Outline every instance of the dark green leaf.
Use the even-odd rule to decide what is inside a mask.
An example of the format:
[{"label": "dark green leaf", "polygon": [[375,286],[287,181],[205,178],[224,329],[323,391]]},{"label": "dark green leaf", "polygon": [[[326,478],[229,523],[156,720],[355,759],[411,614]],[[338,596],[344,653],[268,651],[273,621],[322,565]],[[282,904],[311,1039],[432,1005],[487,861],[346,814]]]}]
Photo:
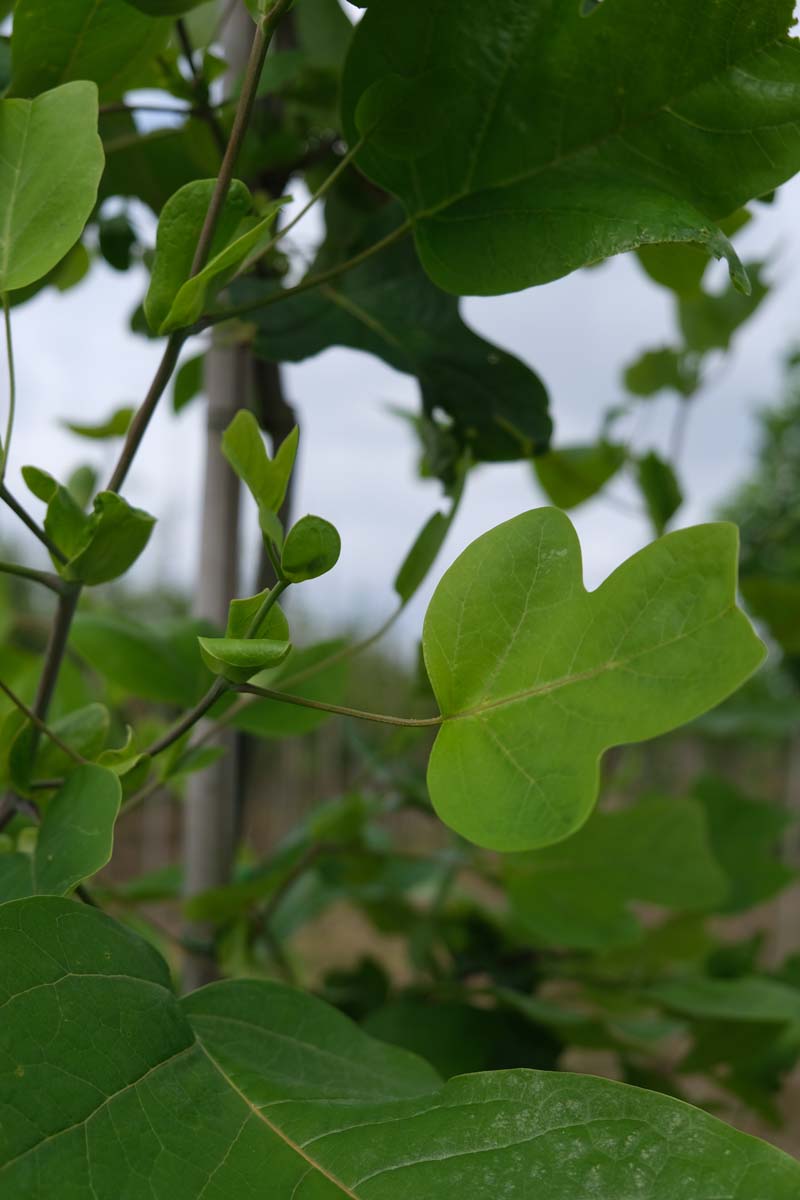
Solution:
[{"label": "dark green leaf", "polygon": [[704,525],[670,534],[629,558],[593,594],[584,590],[579,542],[569,519],[557,509],[540,509],[520,515],[477,539],[443,576],[427,611],[423,637],[426,665],[444,720],[430,757],[427,786],[440,817],[468,839],[497,850],[531,849],[564,839],[586,821],[597,797],[599,757],[609,746],[657,737],[713,706],[738,687],[764,659],[764,648],[735,604],[738,539],[734,525]]},{"label": "dark green leaf", "polygon": [[175,377],[173,392],[173,409],[177,414],[196,397],[203,393],[204,383],[205,355],[199,355],[188,360],[182,364]]},{"label": "dark green leaf", "polygon": [[626,460],[625,447],[602,441],[595,445],[566,447],[551,451],[534,459],[533,465],[539,483],[552,503],[563,509],[573,508],[594,496],[618,471]]},{"label": "dark green leaf", "polygon": [[116,410],[107,420],[91,425],[74,422],[64,422],[65,426],[72,432],[79,436],[94,440],[101,440],[124,437],[128,430],[135,411],[133,407],[124,407]]},{"label": "dark green leaf", "polygon": [[284,576],[295,583],[320,577],[334,568],[341,554],[341,541],[338,532],[332,524],[324,519],[313,515],[306,515],[293,526],[286,538],[281,557],[281,569]]},{"label": "dark green leaf", "polygon": [[683,497],[679,482],[671,465],[653,451],[639,459],[637,466],[637,480],[657,537],[663,533],[667,525],[683,503]]},{"label": "dark green leaf", "polygon": [[166,44],[170,31],[169,22],[149,19],[121,0],[18,0],[15,11],[12,41],[13,70],[12,91],[17,96],[30,96],[73,80],[89,80],[98,85],[103,100],[116,99],[128,89],[146,82],[149,65]]},{"label": "dark green leaf", "polygon": [[[737,0],[708,0],[698,29],[696,0],[609,0],[584,20],[577,2],[499,0],[488,22],[482,0],[409,0],[404,4],[373,3],[356,29],[342,84],[344,127],[350,145],[358,140],[356,112],[365,92],[391,75],[409,82],[405,127],[420,130],[417,150],[406,132],[396,146],[368,142],[357,160],[373,181],[401,198],[411,219],[422,263],[439,286],[458,294],[497,294],[545,282],[613,254],[653,242],[699,243],[716,256],[726,256],[738,285],[746,289],[746,275],[716,221],[795,174],[800,164],[800,47],[787,36],[793,17],[791,0],[764,0],[745,22]],[[446,75],[456,105],[429,106],[425,81]]]},{"label": "dark green leaf", "polygon": [[605,1080],[553,1072],[517,1071],[465,1076],[440,1088],[438,1077],[422,1060],[369,1038],[340,1014],[309,995],[273,983],[233,981],[207,987],[177,1004],[165,965],[146,944],[99,912],[63,899],[37,898],[0,906],[0,1059],[7,1067],[0,1080],[0,1099],[7,1114],[0,1157],[0,1181],[8,1195],[91,1195],[100,1200],[196,1200],[201,1193],[239,1200],[308,1196],[435,1200],[461,1193],[473,1200],[489,1200],[501,1182],[508,1200],[530,1196],[531,1179],[543,1181],[553,1200],[618,1200],[639,1191],[648,1200],[675,1200],[691,1178],[692,1200],[795,1200],[800,1184],[800,1163],[676,1100]]},{"label": "dark green leaf", "polygon": [[219,164],[219,151],[206,122],[198,119],[188,120],[183,127],[162,129],[143,136],[138,133],[130,113],[117,113],[101,117],[101,130],[107,154],[107,166],[100,185],[100,197],[136,197],[158,214],[177,191],[188,183],[213,176]]},{"label": "dark green leaf", "polygon": [[[636,252],[641,266],[653,281],[682,295],[698,292],[710,260],[707,253],[700,246],[673,244],[642,245]],[[745,209],[739,209],[729,217],[719,221],[719,227],[727,237],[731,238],[751,220],[750,213]]]},{"label": "dark green leaf", "polygon": [[800,581],[767,576],[744,575],[740,583],[741,591],[747,606],[756,618],[764,622],[770,634],[787,655],[800,655]]},{"label": "dark green leaf", "polygon": [[506,875],[514,915],[534,943],[596,950],[638,941],[643,930],[631,907],[637,901],[684,911],[711,910],[723,905],[729,885],[710,849],[702,805],[692,800],[667,800],[653,799],[621,812],[595,812],[582,830],[560,845],[506,860]]},{"label": "dark green leaf", "polygon": [[126,0],[124,1],[149,16],[164,17],[180,16],[192,9],[205,2],[205,0]]},{"label": "dark green leaf", "polygon": [[0,855],[0,903],[30,895],[64,895],[105,866],[111,858],[114,825],[119,811],[121,792],[119,782],[113,773],[98,766],[88,765],[74,770],[63,786],[48,803],[32,854]]},{"label": "dark green leaf", "polygon": [[[442,410],[455,424],[455,431],[477,459],[489,461],[521,458],[546,448],[552,431],[546,390],[537,375],[522,361],[476,334],[460,317],[458,302],[434,286],[426,277],[412,246],[407,238],[330,283],[253,314],[258,327],[254,350],[265,359],[299,361],[317,354],[333,345],[346,345],[378,356],[395,368],[418,378],[426,413]],[[394,206],[376,216],[348,208],[340,201],[328,201],[328,237],[310,274],[361,251],[401,224],[402,213]],[[240,294],[246,299],[262,295],[264,284],[247,284]]]},{"label": "dark green leaf", "polygon": [[63,258],[77,241],[94,206],[104,161],[102,146],[97,133],[98,105],[96,88],[92,84],[77,81],[29,100],[0,100],[0,142],[4,150],[0,162],[0,211],[3,215],[0,233],[0,292],[23,288],[46,276]]},{"label": "dark green leaf", "polygon": [[130,269],[133,260],[132,251],[137,242],[137,236],[127,215],[121,213],[113,217],[101,219],[98,224],[99,249],[107,263],[116,271],[124,272]]},{"label": "dark green leaf", "polygon": [[706,353],[714,349],[727,350],[735,333],[755,312],[769,293],[769,288],[763,281],[763,263],[749,263],[748,271],[752,284],[752,291],[746,296],[730,284],[720,293],[702,292],[695,296],[682,297],[679,303],[678,312],[680,326],[688,348],[699,353]]},{"label": "dark green leaf", "polygon": [[698,977],[662,982],[647,989],[647,996],[676,1011],[697,1018],[709,1018],[720,1021],[771,1022],[779,1023],[800,1021],[800,991],[779,982],[756,976],[727,980]]}]

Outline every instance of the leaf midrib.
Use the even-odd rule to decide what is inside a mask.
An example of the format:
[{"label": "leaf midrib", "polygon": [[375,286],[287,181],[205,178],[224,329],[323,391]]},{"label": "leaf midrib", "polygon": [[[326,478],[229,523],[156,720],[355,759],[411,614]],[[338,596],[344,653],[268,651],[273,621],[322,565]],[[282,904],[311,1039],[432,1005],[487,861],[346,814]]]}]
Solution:
[{"label": "leaf midrib", "polygon": [[495,699],[452,714],[443,714],[443,724],[452,721],[476,717],[480,718],[486,713],[555,692],[565,687],[596,678],[607,671],[625,669],[633,662],[645,655],[655,653],[677,643],[693,636],[709,626],[737,611],[735,604],[729,604],[717,614],[689,630],[685,631],[670,639],[645,648],[626,658],[613,659],[585,671],[562,677],[507,696]]}]

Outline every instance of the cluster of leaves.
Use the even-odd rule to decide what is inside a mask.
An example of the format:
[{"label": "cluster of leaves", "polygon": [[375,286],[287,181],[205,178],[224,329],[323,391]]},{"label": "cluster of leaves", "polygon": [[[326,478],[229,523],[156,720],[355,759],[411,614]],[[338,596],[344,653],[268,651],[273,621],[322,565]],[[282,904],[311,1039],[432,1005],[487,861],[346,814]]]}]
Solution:
[{"label": "cluster of leaves", "polygon": [[[700,1071],[770,1115],[778,1078],[798,1057],[798,990],[793,963],[780,979],[759,974],[755,952],[727,952],[703,922],[774,896],[789,880],[768,853],[782,826],[771,811],[710,784],[680,802],[651,799],[627,811],[595,813],[601,757],[611,746],[653,738],[699,716],[729,695],[759,666],[764,650],[736,602],[736,530],[724,523],[670,533],[623,564],[595,593],[585,590],[576,531],[559,508],[529,511],[480,537],[445,573],[429,605],[421,643],[436,713],[407,720],[343,708],[342,646],[295,646],[278,601],[288,588],[325,575],[340,557],[339,533],[321,516],[283,526],[281,515],[298,444],[294,432],[268,455],[256,417],[242,410],[223,434],[222,451],[254,501],[274,586],[232,602],[224,632],[181,619],[153,627],[78,601],[83,589],[119,580],[145,550],[154,521],[118,495],[152,416],[189,340],[220,324],[266,361],[302,360],[338,343],[376,354],[419,380],[424,471],[443,480],[448,504],[426,523],[394,580],[401,610],[433,568],[473,464],[544,456],[552,433],[546,389],[531,368],[470,330],[459,314],[459,296],[513,292],[637,247],[650,275],[678,274],[684,348],[628,372],[633,391],[653,367],[692,395],[703,355],[723,345],[764,294],[758,273],[745,271],[729,239],[741,208],[800,169],[800,64],[788,0],[769,0],[745,15],[738,0],[712,0],[698,37],[695,0],[611,0],[587,6],[554,0],[498,0],[489,23],[480,0],[380,0],[353,26],[335,0],[298,0],[287,40],[266,53],[291,4],[247,2],[255,20],[252,62],[229,102],[217,103],[217,10],[193,0],[15,0],[0,106],[0,286],[6,314],[46,286],[68,287],[97,251],[116,270],[146,264],[150,279],[134,328],[167,344],[154,384],[137,413],[121,408],[99,425],[70,422],[81,436],[126,439],[108,488],[26,467],[24,481],[46,510],[41,530],[3,486],[3,496],[50,550],[56,574],[13,568],[57,594],[59,608],[40,681],[30,678],[34,646],[10,646],[2,690],[12,706],[0,729],[0,771],[14,803],[4,802],[0,889],[0,1181],[9,1195],[252,1196],[387,1196],[526,1194],[533,1180],[551,1195],[670,1199],[691,1180],[695,1200],[790,1200],[798,1191],[800,1165],[676,1099],[682,1074]],[[109,860],[117,815],[209,764],[216,752],[192,732],[202,716],[269,737],[306,732],[332,711],[436,730],[425,786],[413,786],[414,806],[435,810],[458,835],[441,855],[405,858],[386,835],[380,797],[352,795],[317,814],[268,860],[190,904],[190,915],[215,922],[228,973],[260,973],[259,956],[338,896],[407,938],[417,978],[402,994],[375,963],[325,979],[324,995],[365,1025],[360,1031],[325,1000],[263,980],[231,979],[177,1001],[164,959],[122,923],[72,898]],[[627,454],[607,443],[542,457],[539,477],[562,508],[581,501],[611,478]],[[280,218],[291,180],[325,201],[326,237],[301,281]],[[626,1079],[651,1089],[552,1072],[566,1044],[611,1049]],[[637,466],[658,532],[674,513],[666,464],[652,454]],[[141,133],[131,94],[145,88],[171,98],[168,126]],[[194,356],[174,376],[176,409],[200,392],[203,360]],[[731,290],[711,296],[700,289],[708,253],[728,260]],[[661,1067],[662,1042],[684,1035],[692,1049],[668,1071]],[[159,216],[154,248],[140,232],[135,201]],[[673,914],[645,930],[632,906],[640,902]],[[492,891],[491,904],[461,892],[465,875]],[[138,881],[128,899],[158,895],[159,881]],[[548,987],[578,988],[565,1004]],[[1,447],[5,474],[14,420]]]}]

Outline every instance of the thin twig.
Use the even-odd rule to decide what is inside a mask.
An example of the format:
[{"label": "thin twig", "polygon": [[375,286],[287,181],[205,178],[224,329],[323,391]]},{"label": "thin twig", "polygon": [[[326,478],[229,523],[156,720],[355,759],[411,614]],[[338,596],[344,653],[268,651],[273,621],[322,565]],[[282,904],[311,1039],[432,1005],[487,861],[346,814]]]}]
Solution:
[{"label": "thin twig", "polygon": [[151,744],[144,753],[151,757],[155,757],[175,743],[201,719],[226,690],[228,686],[224,680],[218,678],[201,700],[161,737]]},{"label": "thin twig", "polygon": [[2,456],[0,463],[0,484],[4,482],[9,455],[14,423],[16,404],[16,379],[9,294],[5,291],[2,298],[9,387],[8,412],[5,439],[1,448]]},{"label": "thin twig", "polygon": [[154,412],[170,381],[187,335],[179,332],[171,335],[167,343],[160,363],[145,399],[131,422],[119,459],[106,489],[113,492],[119,492],[125,481],[133,461],[143,439]]},{"label": "thin twig", "polygon": [[60,596],[57,610],[46,652],[44,666],[37,691],[34,707],[38,717],[44,721],[57,683],[60,670],[66,650],[71,625],[77,606],[80,593],[80,585],[73,584],[66,586]]},{"label": "thin twig", "polygon": [[208,101],[207,87],[201,73],[197,69],[194,56],[194,51],[185,21],[179,18],[176,23],[176,29],[183,53],[191,73],[193,89],[197,100],[194,113],[206,122],[217,144],[218,149],[224,157],[227,146],[227,141],[225,133]]},{"label": "thin twig", "polygon": [[0,486],[0,498],[15,514],[29,530],[48,550],[58,561],[64,563],[68,560],[63,553],[55,544],[49,536],[37,523],[10,492],[3,482]]},{"label": "thin twig", "polygon": [[40,733],[45,735],[49,740],[79,765],[85,765],[86,761],[81,755],[70,747],[40,718],[36,712],[32,709],[6,684],[0,679],[0,689],[37,729]]},{"label": "thin twig", "polygon": [[348,707],[324,703],[307,698],[263,688],[250,684],[235,685],[234,690],[241,693],[334,714],[393,726],[414,727],[429,727],[440,726],[444,719],[441,715],[430,718],[405,718],[353,709]]},{"label": "thin twig", "polygon": [[0,561],[0,574],[6,574],[22,578],[42,585],[59,594],[63,594],[65,585],[61,578],[53,573],[42,571],[6,561]]}]

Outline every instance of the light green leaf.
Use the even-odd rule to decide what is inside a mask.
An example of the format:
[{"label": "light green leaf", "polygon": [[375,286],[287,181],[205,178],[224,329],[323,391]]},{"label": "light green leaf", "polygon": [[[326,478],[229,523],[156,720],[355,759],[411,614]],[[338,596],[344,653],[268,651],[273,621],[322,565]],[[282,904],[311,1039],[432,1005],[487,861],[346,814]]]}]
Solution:
[{"label": "light green leaf", "polygon": [[407,605],[427,577],[440,552],[454,519],[461,501],[468,471],[468,465],[464,463],[452,495],[450,508],[447,513],[437,512],[432,515],[421,530],[403,562],[394,580],[394,589],[403,606]]},{"label": "light green leaf", "polygon": [[337,530],[330,522],[318,516],[306,515],[293,526],[286,537],[281,556],[281,570],[285,578],[295,583],[317,578],[331,571],[338,561],[341,551],[341,540]]},{"label": "light green leaf", "polygon": [[738,687],[762,661],[765,649],[736,605],[737,531],[731,524],[704,525],[670,534],[631,557],[592,594],[583,587],[580,546],[570,520],[557,509],[541,509],[523,514],[480,537],[453,564],[440,582],[426,614],[423,638],[425,661],[443,719],[429,762],[428,783],[432,801],[442,819],[464,836],[486,847],[504,850],[532,849],[563,839],[585,823],[597,797],[599,756],[612,745],[641,741],[669,731],[718,703]]},{"label": "light green leaf", "polygon": [[699,380],[697,368],[687,361],[685,353],[668,347],[645,352],[634,362],[627,367],[624,374],[624,382],[628,391],[639,397],[650,397],[664,390],[673,390],[685,397],[689,396],[698,388]]},{"label": "light green leaf", "polygon": [[715,909],[724,903],[729,882],[712,854],[702,806],[694,800],[653,799],[621,812],[595,812],[582,829],[562,844],[505,860],[505,873],[514,917],[534,943],[597,950],[620,946],[640,940],[642,927],[630,906],[636,901],[689,912]]},{"label": "light green leaf", "polygon": [[103,147],[97,132],[98,110],[97,90],[91,83],[77,82],[58,88],[32,100],[0,100],[0,236],[0,292],[23,288],[44,277],[61,261],[80,236],[94,206],[104,163]]},{"label": "light green leaf", "polygon": [[661,982],[646,989],[646,995],[678,1013],[700,1019],[779,1023],[800,1021],[800,991],[773,980],[757,976],[745,976],[735,979],[716,979],[703,976]]},{"label": "light green leaf", "polygon": [[167,316],[157,331],[163,335],[191,325],[199,319],[213,295],[233,277],[235,273],[259,256],[271,240],[275,217],[277,213],[288,200],[282,199],[267,205],[267,215],[250,229],[243,233],[212,257],[206,266],[195,276],[186,280],[179,289]]},{"label": "light green leaf", "polygon": [[563,509],[573,508],[594,496],[619,470],[626,460],[625,447],[601,441],[594,445],[565,447],[551,451],[534,459],[533,466],[538,482],[552,503]]},{"label": "light green leaf", "polygon": [[[329,704],[341,704],[344,700],[348,675],[347,662],[340,655],[347,643],[340,640],[332,640],[301,648],[294,647],[282,664],[274,670],[261,673],[250,681],[260,687],[288,692],[294,695]],[[232,722],[236,728],[260,737],[278,738],[303,735],[312,731],[329,719],[330,714],[321,711],[264,699],[253,700],[239,712]],[[329,665],[323,666],[329,659],[333,660]]]},{"label": "light green leaf", "polygon": [[[144,303],[145,314],[151,330],[157,334],[167,319],[181,289],[190,276],[194,256],[216,183],[214,179],[194,181],[183,186],[167,201],[160,216],[157,234],[156,251],[149,288]],[[220,253],[234,237],[242,221],[252,209],[252,198],[246,186],[238,180],[234,180],[224,206],[211,247],[211,258]]]},{"label": "light green leaf", "polygon": [[126,435],[136,409],[129,407],[124,407],[116,410],[104,421],[94,424],[84,424],[76,422],[64,422],[65,426],[76,435],[92,440],[103,440],[121,437]]},{"label": "light green leaf", "polygon": [[261,606],[269,595],[271,589],[267,589],[252,597],[233,600],[230,605],[226,631],[226,638],[240,639],[248,637],[272,639],[282,641],[288,641],[290,636],[288,623],[281,609],[275,604],[258,626],[251,630],[250,626]]},{"label": "light green leaf", "polygon": [[0,855],[0,903],[31,895],[65,895],[108,863],[112,853],[114,825],[119,811],[121,796],[120,784],[113,773],[98,766],[88,765],[74,770],[61,788],[48,803],[32,854]]},{"label": "light green leaf", "polygon": [[19,0],[15,10],[12,41],[12,93],[18,96],[32,96],[49,88],[75,80],[89,80],[97,85],[104,100],[118,99],[127,89],[147,82],[148,68],[155,57],[165,46],[170,33],[170,22],[149,19],[121,0]]},{"label": "light green leaf", "polygon": [[208,674],[198,663],[196,636],[203,630],[197,622],[185,622],[180,629],[141,623],[116,613],[96,612],[79,612],[74,620],[69,646],[102,677],[124,691],[147,700],[188,708],[195,704],[208,683]]},{"label": "light green leaf", "polygon": [[146,944],[101,913],[69,901],[39,897],[0,906],[0,1063],[0,1102],[8,1114],[0,1151],[0,1187],[9,1195],[94,1195],[99,1200],[196,1200],[203,1192],[220,1200],[289,1200],[303,1196],[363,1200],[439,1200],[459,1193],[472,1200],[491,1200],[501,1187],[508,1200],[530,1198],[532,1180],[555,1200],[618,1200],[638,1192],[648,1200],[676,1200],[691,1179],[692,1200],[794,1200],[800,1187],[800,1163],[683,1102],[606,1080],[548,1071],[507,1071],[461,1077],[444,1086],[422,1059],[372,1039],[314,997],[274,983],[235,981],[209,986],[177,1003],[166,966]]},{"label": "light green leaf", "polygon": [[[527,363],[477,334],[461,317],[458,300],[435,287],[426,275],[408,237],[331,282],[253,313],[258,331],[253,349],[265,360],[300,361],[320,353],[332,345],[343,345],[378,356],[396,369],[418,378],[425,413],[441,410],[454,422],[456,434],[475,459],[485,461],[515,460],[547,448],[552,429],[545,386]],[[402,223],[402,211],[395,204],[369,215],[336,192],[326,205],[328,237],[309,272],[310,276],[367,249]],[[251,280],[240,285],[242,297],[256,300],[272,284]]]},{"label": "light green leaf", "polygon": [[203,660],[213,673],[237,683],[243,683],[262,670],[273,667],[285,659],[291,648],[290,641],[261,638],[245,639],[200,637],[198,640]]},{"label": "light green leaf", "polygon": [[269,458],[258,423],[252,413],[246,410],[240,410],[222,436],[222,450],[234,470],[254,497],[260,509],[268,513],[277,513],[283,504],[297,453],[299,432],[296,427],[280,445],[273,460]]},{"label": "light green leaf", "polygon": [[108,582],[122,576],[138,558],[148,543],[156,519],[140,509],[133,508],[121,497],[111,492],[101,492],[94,498],[94,512],[87,518],[82,547],[69,561],[63,569],[64,577],[93,586]]},{"label": "light green leaf", "polygon": [[639,459],[637,466],[637,480],[645,502],[656,535],[661,535],[669,522],[684,502],[679,482],[671,465],[654,452],[650,452]]},{"label": "light green leaf", "polygon": [[[402,4],[371,4],[355,32],[343,79],[343,121],[348,143],[356,144],[358,106],[369,89],[392,75],[408,83],[402,137],[387,146],[387,131],[361,151],[357,161],[368,177],[403,200],[425,269],[440,287],[458,294],[497,294],[543,283],[618,252],[653,243],[695,243],[728,262],[738,287],[747,290],[746,273],[717,222],[748,201],[792,177],[800,166],[800,47],[787,35],[793,20],[793,0],[763,0],[744,23],[738,0],[706,0],[699,29],[696,0],[608,0],[585,19],[576,0],[497,0],[489,22],[482,0],[410,0]],[[454,105],[428,105],[426,80],[447,75]],[[415,126],[420,134],[417,147],[408,131]]]}]

